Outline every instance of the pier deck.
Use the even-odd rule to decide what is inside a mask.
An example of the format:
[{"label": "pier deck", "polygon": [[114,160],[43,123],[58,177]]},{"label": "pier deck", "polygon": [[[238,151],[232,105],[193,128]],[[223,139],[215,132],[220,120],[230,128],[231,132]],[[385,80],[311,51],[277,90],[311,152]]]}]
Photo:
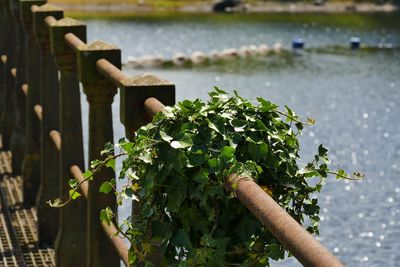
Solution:
[{"label": "pier deck", "polygon": [[0,143],[0,207],[1,211],[0,216],[0,267],[17,266],[55,266],[54,252],[53,248],[39,248],[37,234],[37,220],[35,208],[25,208],[23,204],[22,185],[22,181],[21,176],[13,177],[9,174],[12,173],[11,164],[11,152],[2,150],[1,140]]}]

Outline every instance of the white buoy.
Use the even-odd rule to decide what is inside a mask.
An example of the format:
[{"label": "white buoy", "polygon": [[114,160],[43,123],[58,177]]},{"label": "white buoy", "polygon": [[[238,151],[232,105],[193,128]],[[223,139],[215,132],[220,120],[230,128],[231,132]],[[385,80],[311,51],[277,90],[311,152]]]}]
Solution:
[{"label": "white buoy", "polygon": [[192,63],[197,64],[203,63],[207,58],[207,55],[204,53],[200,51],[195,51],[195,53],[194,51],[190,57],[190,58],[192,62]]},{"label": "white buoy", "polygon": [[211,61],[215,61],[219,60],[223,57],[221,53],[217,51],[214,50],[210,52],[210,56],[209,57]]},{"label": "white buoy", "polygon": [[268,45],[266,44],[261,44],[257,49],[259,55],[264,56],[265,56],[269,53],[269,49],[270,50]]},{"label": "white buoy", "polygon": [[144,55],[139,62],[142,63],[140,64],[146,67],[157,66],[158,66],[162,65],[165,62],[162,56],[163,55]]},{"label": "white buoy", "polygon": [[237,49],[232,48],[229,48],[222,50],[222,58],[227,59],[234,58],[238,56],[239,54],[237,50]]},{"label": "white buoy", "polygon": [[248,54],[251,56],[256,56],[257,54],[257,46],[253,45],[250,45],[248,48]]},{"label": "white buoy", "polygon": [[172,61],[175,65],[180,65],[178,66],[182,65],[188,61],[189,61],[189,60],[188,56],[182,53],[178,53],[173,56]]},{"label": "white buoy", "polygon": [[281,42],[279,41],[278,41],[273,45],[273,49],[275,53],[280,53],[282,50],[283,46]]},{"label": "white buoy", "polygon": [[243,47],[239,48],[238,53],[240,57],[247,57],[249,54],[249,50],[248,46],[241,46]]},{"label": "white buoy", "polygon": [[137,58],[132,56],[128,56],[127,60],[127,64],[128,66],[132,66],[135,67],[140,65],[140,60]]}]

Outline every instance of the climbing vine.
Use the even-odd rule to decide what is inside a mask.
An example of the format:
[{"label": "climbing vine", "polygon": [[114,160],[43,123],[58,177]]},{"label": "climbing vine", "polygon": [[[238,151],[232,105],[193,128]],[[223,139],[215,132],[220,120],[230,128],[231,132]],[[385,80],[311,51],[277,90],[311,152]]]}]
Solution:
[{"label": "climbing vine", "polygon": [[[282,246],[239,201],[226,187],[226,178],[233,173],[250,177],[297,221],[305,226],[310,233],[318,235],[319,207],[315,193],[319,192],[328,174],[334,174],[337,178],[360,179],[363,175],[357,172],[350,177],[342,170],[330,171],[327,149],[320,145],[313,160],[303,167],[298,166],[299,152],[298,138],[305,125],[312,125],[314,120],[308,118],[306,123],[287,106],[284,112],[278,110],[278,106],[260,97],[256,105],[235,93],[231,96],[216,87],[209,95],[211,99],[206,103],[199,100],[190,101],[186,100],[157,114],[151,123],[139,129],[132,141],[122,139],[115,146],[108,143],[102,153],[108,155],[104,161],[94,161],[91,165],[92,170],[85,174],[86,180],[91,179],[92,173],[103,167],[115,167],[115,157],[125,155],[119,177],[123,182],[122,188],[116,191],[115,178],[103,183],[99,190],[104,193],[115,193],[120,205],[126,200],[134,200],[134,213],[117,226],[120,233],[131,241],[130,260],[132,264],[150,266],[157,256],[162,255],[163,266],[269,266],[269,259],[283,259],[287,254]],[[100,219],[110,223],[114,213],[108,206],[100,213]],[[79,197],[77,181],[71,180],[70,199]],[[58,202],[52,205],[63,205]]]}]

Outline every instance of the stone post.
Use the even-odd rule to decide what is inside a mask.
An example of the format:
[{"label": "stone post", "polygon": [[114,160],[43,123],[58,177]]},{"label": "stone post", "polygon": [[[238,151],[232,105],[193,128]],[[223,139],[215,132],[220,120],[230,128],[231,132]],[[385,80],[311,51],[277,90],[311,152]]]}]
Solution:
[{"label": "stone post", "polygon": [[[82,48],[78,55],[78,70],[79,76],[89,103],[89,161],[104,158],[100,154],[106,143],[113,142],[113,131],[111,106],[113,98],[117,91],[116,87],[97,72],[96,67],[96,62],[103,58],[114,64],[117,68],[121,68],[121,51],[114,47],[99,41],[93,43]],[[87,266],[93,267],[110,266],[115,266],[119,265],[120,259],[109,238],[103,230],[99,218],[100,210],[108,206],[113,210],[116,206],[116,200],[114,194],[104,194],[99,192],[100,185],[105,181],[108,181],[116,176],[112,169],[107,168],[94,175],[94,179],[89,183],[88,202],[88,257]]]},{"label": "stone post", "polygon": [[50,32],[44,18],[50,16],[60,20],[63,16],[63,11],[57,7],[46,4],[39,7],[35,6],[32,7],[33,17],[33,29],[42,52],[43,68],[41,78],[41,100],[43,112],[42,116],[41,135],[41,181],[37,199],[38,235],[39,245],[44,246],[54,246],[59,227],[59,209],[54,209],[47,204],[48,201],[59,197],[60,193],[60,153],[55,147],[49,133],[53,130],[59,130],[59,91],[58,70],[53,56],[50,50]]},{"label": "stone post", "polygon": [[153,97],[157,99],[165,105],[175,105],[175,85],[168,81],[164,80],[152,75],[141,75],[143,76],[138,76],[121,81],[120,96],[120,121],[125,127],[125,133],[128,139],[132,139],[135,131],[140,127],[151,121],[145,110],[144,107],[144,103],[146,99]]},{"label": "stone post", "polygon": [[[5,30],[1,32],[0,45],[0,135],[2,134],[3,128],[3,115],[5,108],[5,103],[6,91],[5,82],[7,55],[7,45],[6,41],[7,31]],[[6,5],[2,2],[4,1],[2,0],[0,2],[0,26],[3,30],[8,28],[8,14],[6,9]],[[0,147],[2,146],[0,143]]]},{"label": "stone post", "polygon": [[[75,51],[66,45],[64,37],[68,33],[72,33],[84,42],[86,42],[86,26],[81,22],[69,18],[65,18],[51,24],[50,28],[51,42],[51,50],[56,59],[57,65],[60,71],[60,118],[61,150],[60,183],[61,199],[67,199],[69,195],[69,190],[68,181],[71,177],[70,168],[73,165],[77,165],[81,170],[85,170],[83,149],[82,126],[79,83],[77,73],[77,57]],[[87,262],[87,253],[86,249],[87,239],[87,205],[85,199],[78,199],[61,209],[60,220],[60,227],[56,244],[56,266],[70,267],[81,266]]]},{"label": "stone post", "polygon": [[14,88],[15,84],[15,78],[11,70],[16,67],[17,59],[17,26],[14,20],[14,5],[12,0],[3,0],[3,4],[5,4],[6,18],[8,22],[7,28],[5,29],[6,33],[7,51],[7,63],[5,67],[5,98],[5,104],[2,116],[3,125],[2,132],[3,150],[10,150],[11,148],[10,144],[11,140],[12,133],[15,126],[15,92]]},{"label": "stone post", "polygon": [[26,59],[26,34],[22,26],[22,22],[20,14],[20,5],[19,1],[11,0],[10,5],[12,8],[14,21],[16,28],[17,37],[16,44],[16,76],[14,79],[14,86],[13,88],[15,100],[15,107],[14,105],[15,113],[14,117],[15,119],[15,126],[11,135],[10,146],[12,153],[12,165],[13,175],[17,176],[22,174],[22,165],[25,152],[26,143],[25,140],[25,95],[22,90],[22,86],[27,82],[26,73],[26,66],[27,68]]},{"label": "stone post", "polygon": [[43,0],[20,0],[20,13],[27,36],[27,44],[26,48],[27,60],[27,69],[28,93],[26,98],[25,109],[25,136],[26,146],[25,155],[22,168],[23,178],[23,194],[24,204],[27,208],[35,205],[36,198],[40,183],[40,123],[34,112],[34,106],[41,103],[40,98],[42,59],[41,52],[35,37],[33,30],[33,21],[31,9],[32,5],[41,5],[47,2]]}]

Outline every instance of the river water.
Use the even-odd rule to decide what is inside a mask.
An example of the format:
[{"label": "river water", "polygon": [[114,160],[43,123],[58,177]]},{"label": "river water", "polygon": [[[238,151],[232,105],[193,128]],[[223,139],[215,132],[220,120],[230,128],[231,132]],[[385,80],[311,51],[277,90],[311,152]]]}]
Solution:
[{"label": "river water", "polygon": [[[140,57],[146,54],[161,54],[169,59],[177,52],[190,53],[197,50],[206,52],[245,45],[266,43],[272,45],[279,40],[286,50],[280,55],[230,61],[225,63],[179,68],[172,67],[139,69],[125,68],[129,74],[151,73],[174,82],[177,90],[177,100],[201,98],[207,100],[207,93],[215,85],[227,91],[238,90],[241,95],[254,99],[259,96],[263,97],[282,106],[286,104],[302,115],[316,118],[316,125],[305,130],[301,138],[302,156],[305,161],[311,158],[320,142],[329,148],[333,167],[339,166],[350,171],[361,171],[367,175],[363,182],[349,182],[330,178],[319,196],[321,209],[320,241],[348,266],[400,266],[400,122],[399,117],[400,107],[400,19],[399,14],[389,15],[245,15],[209,16],[191,15],[147,16],[115,20],[87,20],[89,41],[102,40],[121,47],[124,62],[130,56]],[[296,37],[304,38],[306,49],[300,53],[293,53],[290,48],[291,40]],[[349,39],[354,36],[361,38],[362,44],[373,48],[354,51],[348,49]],[[118,95],[114,103],[115,133],[116,139],[124,135],[118,117]],[[271,266],[299,266],[295,259],[275,263]],[[129,208],[124,208],[121,214],[126,214]],[[378,49],[383,46],[393,48],[387,49]]]}]

